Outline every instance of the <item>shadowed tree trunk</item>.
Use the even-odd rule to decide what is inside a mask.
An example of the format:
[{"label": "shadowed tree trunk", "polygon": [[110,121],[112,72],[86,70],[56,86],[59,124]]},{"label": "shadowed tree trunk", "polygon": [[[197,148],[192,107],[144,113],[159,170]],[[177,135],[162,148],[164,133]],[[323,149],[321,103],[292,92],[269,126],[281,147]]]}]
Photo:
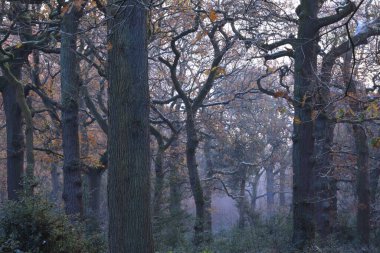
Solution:
[{"label": "shadowed tree trunk", "polygon": [[[24,167],[24,135],[22,127],[22,114],[16,99],[16,87],[9,84],[5,78],[0,79],[4,83],[4,88],[2,93],[6,120],[7,146],[7,181],[8,199],[13,200],[17,200],[17,192],[22,191],[22,179]],[[21,79],[21,75],[22,63],[19,63],[12,66],[11,71],[16,78]]]},{"label": "shadowed tree trunk", "polygon": [[78,6],[72,2],[70,9],[63,16],[61,27],[61,50],[60,54],[61,74],[61,92],[62,114],[62,134],[64,161],[63,168],[63,199],[65,203],[65,213],[71,215],[83,215],[82,192],[82,185],[80,155],[79,132],[79,125],[78,120],[79,114],[79,91],[80,87],[79,64],[76,53],[76,46],[79,21],[82,15],[82,6]]},{"label": "shadowed tree trunk", "polygon": [[[355,141],[355,147],[357,155],[357,159],[356,163],[357,167],[356,181],[357,179],[356,190],[358,203],[357,208],[356,227],[360,245],[362,249],[368,250],[370,239],[370,204],[371,206],[370,196],[369,161],[369,150],[365,125],[365,123],[353,123],[353,133]],[[358,115],[364,111],[364,104],[366,100],[365,97],[361,96],[359,91],[358,82],[351,77],[351,68],[352,52],[348,52],[344,60],[343,75],[345,84],[347,85],[347,91],[349,95],[348,99],[349,105],[353,112]]]},{"label": "shadowed tree trunk", "polygon": [[180,169],[180,163],[177,158],[182,156],[178,151],[178,140],[175,140],[169,152],[170,156],[168,160],[169,176],[169,213],[172,220],[170,227],[169,226],[168,240],[174,248],[178,246],[182,241],[183,239],[183,211],[181,207],[182,194],[181,193],[181,178],[179,173]]},{"label": "shadowed tree trunk", "polygon": [[301,0],[296,12],[299,18],[297,40],[293,42],[295,63],[294,70],[294,98],[295,118],[293,126],[293,203],[293,243],[298,249],[302,249],[310,243],[315,237],[314,213],[315,187],[313,186],[315,175],[314,167],[316,158],[314,154],[316,136],[313,136],[314,126],[314,119],[318,128],[318,118],[326,117],[322,111],[315,120],[312,113],[320,108],[314,108],[314,104],[318,105],[320,99],[318,96],[325,94],[323,89],[321,95],[314,91],[319,91],[318,87],[317,66],[317,55],[319,50],[318,43],[319,29],[337,22],[351,13],[355,8],[355,4],[349,1],[342,9],[335,14],[327,16],[318,19],[318,13],[321,6],[326,1]]},{"label": "shadowed tree trunk", "polygon": [[[316,140],[315,141],[315,154],[316,160],[314,174],[315,172],[314,188],[316,196],[315,213],[316,228],[320,236],[325,237],[332,234],[337,217],[337,183],[334,174],[334,170],[332,162],[331,148],[333,143],[334,128],[334,124],[328,117],[328,112],[322,111],[315,121],[315,126],[314,131]],[[327,105],[329,97],[327,91],[323,96],[324,102],[320,105]],[[325,87],[329,88],[323,85]]]},{"label": "shadowed tree trunk", "polygon": [[108,164],[109,168],[108,185],[109,229],[108,240],[110,253],[153,253],[154,249],[152,232],[150,198],[150,160],[149,105],[148,66],[147,41],[147,10],[144,1],[134,1],[128,0],[123,2],[115,1],[110,1],[108,26],[109,46],[108,73],[109,87],[109,129],[108,137],[109,157]]},{"label": "shadowed tree trunk", "polygon": [[160,132],[156,129],[152,127],[151,126],[150,131],[155,138],[156,138],[157,144],[157,149],[154,161],[155,178],[154,189],[153,210],[153,214],[154,220],[158,221],[161,215],[161,208],[163,196],[164,184],[164,172],[163,167],[165,147],[163,137]]},{"label": "shadowed tree trunk", "polygon": [[196,219],[194,227],[194,243],[196,246],[200,246],[204,243],[205,219],[205,203],[204,194],[201,183],[198,170],[198,165],[196,159],[196,151],[199,142],[195,125],[195,113],[191,107],[187,112],[186,125],[186,133],[187,137],[186,146],[186,158],[188,171],[191,188],[193,194],[196,210]]},{"label": "shadowed tree trunk", "polygon": [[89,200],[89,209],[91,213],[91,214],[98,222],[99,224],[100,212],[100,198],[101,186],[102,176],[105,171],[106,168],[101,166],[97,166],[99,167],[89,167],[87,171],[88,182]]},{"label": "shadowed tree trunk", "polygon": [[58,202],[59,198],[60,185],[58,168],[56,164],[55,163],[51,163],[50,173],[51,175],[52,190],[50,196],[51,201],[56,204],[58,205],[59,201]]},{"label": "shadowed tree trunk", "polygon": [[370,233],[370,201],[369,178],[369,168],[368,163],[369,153],[367,141],[367,137],[366,132],[364,126],[358,124],[354,124],[353,126],[355,141],[356,151],[358,156],[357,159],[357,184],[356,189],[358,198],[357,217],[357,230],[359,241],[361,245],[367,248],[369,247]]},{"label": "shadowed tree trunk", "polygon": [[311,95],[315,87],[315,71],[317,68],[317,53],[318,47],[316,38],[318,35],[319,28],[316,22],[318,10],[318,2],[313,0],[302,0],[297,9],[297,13],[299,17],[298,35],[299,43],[295,46],[294,97],[295,101],[304,101],[304,103],[296,104],[294,108],[293,141],[293,242],[297,248],[302,249],[311,241],[314,239],[313,206],[312,201],[314,197],[312,187],[314,159],[313,160],[314,148],[313,127],[311,101]]}]

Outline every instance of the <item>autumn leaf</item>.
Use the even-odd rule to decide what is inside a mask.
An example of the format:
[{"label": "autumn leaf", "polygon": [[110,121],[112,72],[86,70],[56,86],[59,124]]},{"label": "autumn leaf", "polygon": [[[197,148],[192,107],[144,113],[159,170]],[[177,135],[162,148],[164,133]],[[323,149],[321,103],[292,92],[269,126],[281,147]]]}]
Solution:
[{"label": "autumn leaf", "polygon": [[209,17],[211,22],[215,22],[217,19],[217,14],[215,10],[211,10],[210,13]]},{"label": "autumn leaf", "polygon": [[380,149],[380,137],[376,137],[378,138],[373,138],[371,141],[371,146],[373,146],[373,147],[378,149],[379,147]]},{"label": "autumn leaf", "polygon": [[15,46],[16,49],[18,49],[22,47],[24,45],[20,42],[18,42]]},{"label": "autumn leaf", "polygon": [[82,6],[84,2],[83,0],[74,0],[73,3],[73,4],[77,11],[81,10]]},{"label": "autumn leaf", "polygon": [[302,122],[300,118],[296,116],[295,118],[294,116],[294,121],[293,119],[294,124],[298,125],[302,123]]},{"label": "autumn leaf", "polygon": [[277,91],[274,93],[274,97],[277,98],[285,97],[287,94],[287,92],[285,91]]},{"label": "autumn leaf", "polygon": [[68,13],[69,7],[69,6],[67,3],[62,6],[60,16],[64,16],[67,11]]},{"label": "autumn leaf", "polygon": [[113,46],[111,42],[108,42],[107,45],[107,49],[108,51],[112,50]]}]

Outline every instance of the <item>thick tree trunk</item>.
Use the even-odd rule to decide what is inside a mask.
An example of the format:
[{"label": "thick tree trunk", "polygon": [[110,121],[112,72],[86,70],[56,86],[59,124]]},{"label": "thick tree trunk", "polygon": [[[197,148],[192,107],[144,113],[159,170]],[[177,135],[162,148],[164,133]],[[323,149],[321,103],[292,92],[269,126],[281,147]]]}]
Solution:
[{"label": "thick tree trunk", "polygon": [[372,153],[373,153],[374,158],[375,158],[371,164],[370,177],[371,204],[376,210],[376,205],[378,205],[378,198],[377,200],[379,189],[380,169],[380,150],[375,148],[374,148]]},{"label": "thick tree trunk", "polygon": [[355,141],[357,156],[357,187],[356,189],[358,198],[357,217],[357,233],[359,237],[359,241],[361,245],[368,248],[369,244],[370,236],[370,201],[369,178],[369,168],[368,164],[369,152],[367,141],[367,137],[365,129],[362,125],[354,124],[353,126]]},{"label": "thick tree trunk", "polygon": [[319,29],[316,22],[318,10],[318,2],[313,0],[303,0],[298,8],[299,21],[298,32],[298,43],[295,48],[294,99],[296,101],[293,129],[293,222],[293,243],[297,248],[302,249],[311,241],[315,238],[315,228],[313,220],[314,210],[313,199],[314,201],[313,188],[314,146],[312,108],[311,98],[316,85],[316,76],[318,43],[316,39],[317,38]]},{"label": "thick tree trunk", "polygon": [[[4,108],[5,112],[7,127],[6,125],[7,141],[7,180],[8,200],[17,200],[17,192],[22,191],[22,179],[24,167],[24,150],[25,146],[24,139],[24,135],[22,127],[22,113],[16,99],[16,87],[12,85],[4,78],[2,81],[6,82],[2,95],[3,95]],[[20,63],[11,68],[13,75],[19,79],[21,79],[22,64]]]},{"label": "thick tree trunk", "polygon": [[[355,141],[355,145],[357,156],[357,174],[356,181],[357,179],[356,191],[358,200],[357,213],[357,221],[356,227],[360,245],[364,249],[368,249],[370,238],[370,213],[371,209],[370,192],[369,165],[369,150],[366,131],[365,127],[365,123],[353,124],[353,133]],[[365,97],[361,97],[357,81],[351,78],[351,68],[352,52],[348,52],[345,56],[344,60],[343,73],[344,81],[347,86],[347,91],[350,95],[348,98],[349,105],[356,116],[363,112]]]},{"label": "thick tree trunk", "polygon": [[79,97],[80,80],[79,73],[79,66],[76,54],[76,45],[79,22],[82,12],[75,4],[71,9],[64,14],[61,27],[61,50],[60,54],[61,72],[61,91],[62,113],[62,129],[63,151],[64,156],[63,175],[64,180],[63,189],[63,199],[65,203],[65,213],[71,215],[83,215],[82,194],[82,181],[81,174],[80,149],[78,127]]},{"label": "thick tree trunk", "polygon": [[[314,189],[316,194],[315,215],[316,227],[320,236],[325,237],[332,234],[337,217],[337,183],[334,174],[334,170],[332,162],[331,149],[333,143],[334,127],[334,123],[329,120],[326,112],[322,111],[315,121],[315,126],[314,131],[316,140],[315,147],[315,151],[316,161],[314,171],[315,172]],[[328,96],[325,94],[325,99],[323,99],[326,103],[321,103],[323,110],[327,104],[328,100]]]},{"label": "thick tree trunk", "polygon": [[150,163],[149,100],[148,71],[147,36],[147,13],[145,1],[134,1],[128,0],[123,2],[113,1],[109,2],[109,20],[108,25],[109,47],[108,73],[109,85],[109,132],[108,136],[109,156],[108,164],[109,168],[108,185],[109,231],[108,239],[110,253],[154,253],[151,219],[150,188]]},{"label": "thick tree trunk", "polygon": [[105,168],[101,167],[89,167],[87,173],[88,181],[89,201],[89,205],[90,215],[96,219],[98,221],[99,221],[100,215],[100,198],[101,186],[102,176],[105,170]]}]

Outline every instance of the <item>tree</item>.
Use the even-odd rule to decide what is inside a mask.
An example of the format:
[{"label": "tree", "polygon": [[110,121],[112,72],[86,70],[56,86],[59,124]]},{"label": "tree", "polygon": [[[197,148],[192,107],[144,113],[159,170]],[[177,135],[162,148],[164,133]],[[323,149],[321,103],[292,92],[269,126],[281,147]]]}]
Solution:
[{"label": "tree", "polygon": [[109,216],[109,247],[110,253],[154,253],[152,234],[150,199],[150,177],[149,106],[147,34],[147,1],[133,1],[129,0],[121,3],[117,1],[110,1],[108,27],[109,39],[108,43],[109,55],[108,63],[109,97],[109,130],[108,134],[109,156],[108,198]]},{"label": "tree", "polygon": [[61,93],[62,115],[62,134],[64,161],[63,170],[64,179],[63,190],[63,199],[65,203],[65,208],[66,214],[75,215],[83,215],[81,166],[80,155],[79,132],[79,125],[78,121],[79,113],[79,90],[80,86],[79,63],[76,53],[77,45],[77,34],[79,30],[79,23],[86,1],[72,1],[67,4],[67,10],[63,13],[63,17],[61,25],[61,46],[60,53],[61,75]]}]

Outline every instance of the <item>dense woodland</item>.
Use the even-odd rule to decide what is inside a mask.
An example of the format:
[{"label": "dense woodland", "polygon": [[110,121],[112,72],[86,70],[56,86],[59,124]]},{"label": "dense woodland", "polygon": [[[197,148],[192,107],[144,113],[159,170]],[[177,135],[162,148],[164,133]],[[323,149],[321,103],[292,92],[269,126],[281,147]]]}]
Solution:
[{"label": "dense woodland", "polygon": [[379,0],[135,0],[0,0],[0,252],[11,253],[275,253],[305,252],[332,253],[380,252],[380,27]]}]

